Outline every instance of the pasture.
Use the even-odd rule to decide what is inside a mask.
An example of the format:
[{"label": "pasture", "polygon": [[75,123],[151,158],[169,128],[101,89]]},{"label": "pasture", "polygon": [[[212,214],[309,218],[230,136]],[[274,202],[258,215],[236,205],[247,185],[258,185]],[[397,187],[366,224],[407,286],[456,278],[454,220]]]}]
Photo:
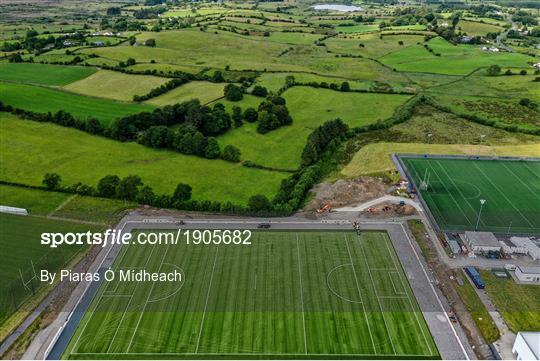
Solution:
[{"label": "pasture", "polygon": [[45,64],[15,63],[0,63],[0,80],[5,81],[54,86],[62,86],[85,78],[95,73],[97,69],[90,67],[68,66],[49,65]]},{"label": "pasture", "polygon": [[487,99],[483,96],[468,96],[449,95],[437,93],[435,99],[459,114],[466,114],[475,115],[481,118],[508,125],[516,125],[526,129],[535,130],[540,129],[540,112],[536,109],[525,106],[519,104],[520,98],[510,98],[511,94],[510,91],[506,97],[488,98]]},{"label": "pasture", "polygon": [[70,195],[65,193],[48,192],[48,191],[11,186],[2,184],[0,187],[0,204],[2,205],[27,209],[30,215],[40,215],[45,216],[53,212],[56,208],[69,199]]},{"label": "pasture", "polygon": [[475,21],[461,20],[458,24],[458,29],[465,33],[469,36],[484,36],[490,33],[499,33],[504,29],[501,27],[496,25],[483,22]]},{"label": "pasture", "polygon": [[96,117],[105,127],[115,119],[127,115],[152,110],[154,107],[144,104],[129,103],[91,97],[76,94],[60,90],[30,85],[0,82],[0,99],[3,103],[14,107],[39,113],[56,112],[62,110],[69,112],[75,117],[86,119],[90,117]]},{"label": "pasture", "polygon": [[[526,67],[531,59],[525,55],[514,53],[495,53],[482,51],[479,45],[453,45],[441,38],[437,37],[427,42],[428,46],[433,49],[433,53],[430,52],[421,45],[412,45],[402,50],[388,54],[380,58],[383,63],[400,71],[436,73],[454,75],[465,75],[480,67],[485,67],[496,64],[502,67]],[[441,54],[437,57],[435,54]]]},{"label": "pasture", "polygon": [[217,139],[222,145],[233,144],[241,150],[241,158],[269,167],[294,170],[300,165],[301,154],[310,133],[317,127],[329,120],[340,118],[351,127],[366,125],[390,117],[395,109],[406,101],[411,96],[367,93],[346,93],[325,89],[296,86],[287,90],[283,95],[287,102],[287,106],[293,119],[292,125],[282,127],[263,135],[256,132],[257,123],[245,123],[242,127],[231,130]]},{"label": "pasture", "polygon": [[161,282],[159,287],[150,282],[104,282],[82,320],[63,357],[73,359],[106,358],[177,358],[218,357],[245,358],[372,358],[411,357],[417,359],[438,357],[438,352],[387,233],[378,232],[356,233],[345,231],[253,232],[251,245],[187,245],[183,242],[172,246],[131,245],[124,247],[112,267],[117,271],[144,267],[148,272],[170,272],[177,269],[184,277],[180,282]]},{"label": "pasture", "polygon": [[151,90],[164,84],[171,79],[162,77],[143,75],[126,74],[118,72],[105,70],[101,70],[84,79],[69,84],[63,88],[72,92],[95,97],[99,97],[122,101],[132,101],[134,95],[145,95]]},{"label": "pasture", "polygon": [[[540,220],[537,216],[540,212],[540,162],[533,161],[486,160],[401,157],[416,188],[419,191],[441,229],[451,231],[478,230],[504,233],[509,232],[540,234]],[[480,214],[480,199],[486,200]],[[422,187],[422,183],[427,183],[427,187]]]},{"label": "pasture", "polygon": [[[120,176],[137,175],[158,194],[171,194],[179,182],[190,184],[193,189],[193,198],[198,200],[229,201],[239,204],[246,204],[249,197],[256,194],[263,194],[271,198],[277,191],[281,180],[289,174],[248,168],[220,160],[211,160],[185,155],[170,151],[151,149],[135,143],[123,143],[48,123],[40,123],[22,120],[6,113],[0,113],[0,151],[2,158],[0,165],[1,180],[39,186],[46,172],[57,172],[62,178],[62,184],[67,185],[79,182],[95,186],[99,179],[109,174],[115,174]],[[228,182],[222,181],[225,174]]]},{"label": "pasture", "polygon": [[194,81],[184,84],[157,97],[147,100],[146,103],[156,106],[161,106],[185,102],[194,99],[199,99],[202,104],[207,104],[220,98],[224,97],[224,91],[225,83],[213,83],[205,81]]},{"label": "pasture", "polygon": [[328,39],[323,42],[327,45],[328,49],[336,53],[352,54],[375,58],[378,58],[392,52],[399,51],[409,46],[415,45],[419,42],[423,42],[424,37],[420,35],[387,35],[382,37],[381,39],[378,33],[371,33],[367,34],[362,34],[354,37],[350,36],[344,37],[333,37]]},{"label": "pasture", "polygon": [[[66,264],[78,253],[87,247],[77,245],[63,246],[53,249],[48,249],[40,243],[41,232],[79,232],[96,231],[100,230],[95,226],[70,222],[46,219],[41,217],[23,216],[0,213],[0,247],[4,255],[9,255],[9,257],[3,257],[0,267],[0,276],[2,280],[0,284],[0,324],[15,311],[15,305],[20,307],[22,303],[43,285],[37,277],[33,270],[46,269],[50,271],[56,271]],[[24,311],[24,308],[18,310]]]}]

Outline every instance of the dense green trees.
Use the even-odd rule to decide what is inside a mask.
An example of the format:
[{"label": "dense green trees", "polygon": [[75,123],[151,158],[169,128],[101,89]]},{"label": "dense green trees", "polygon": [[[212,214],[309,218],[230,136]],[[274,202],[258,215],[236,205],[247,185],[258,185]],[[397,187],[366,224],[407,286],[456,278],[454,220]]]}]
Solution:
[{"label": "dense green trees", "polygon": [[292,124],[292,119],[286,106],[286,103],[284,98],[277,96],[270,96],[267,100],[261,103],[258,108],[258,121],[257,132],[264,134],[279,127]]},{"label": "dense green trees", "polygon": [[488,67],[486,71],[488,76],[495,76],[500,74],[501,72],[501,68],[500,66],[495,64]]},{"label": "dense green trees", "polygon": [[244,112],[243,116],[246,121],[251,123],[257,121],[258,117],[258,114],[256,109],[249,107]]},{"label": "dense green trees", "polygon": [[173,194],[173,200],[182,202],[187,201],[192,198],[192,188],[189,184],[179,183],[176,188]]},{"label": "dense green trees", "polygon": [[333,142],[338,142],[346,138],[349,128],[341,119],[338,118],[334,120],[325,122],[325,123],[314,130],[310,135],[302,154],[302,164],[305,166],[315,163],[319,159],[319,155]]},{"label": "dense green trees", "polygon": [[238,148],[232,145],[228,145],[223,149],[222,158],[225,160],[236,163],[240,161],[241,152]]},{"label": "dense green trees", "polygon": [[98,194],[100,196],[108,198],[112,198],[116,195],[116,191],[118,186],[120,182],[120,178],[115,175],[108,175],[99,180],[97,188]]},{"label": "dense green trees", "polygon": [[224,89],[224,95],[227,100],[232,101],[238,101],[242,99],[243,97],[242,89],[236,85],[234,84],[227,84]]},{"label": "dense green trees", "polygon": [[42,183],[46,188],[50,190],[54,190],[58,188],[60,184],[61,180],[61,176],[55,173],[46,173],[43,178]]},{"label": "dense green trees", "polygon": [[266,196],[262,195],[255,195],[250,197],[248,201],[248,205],[249,209],[255,212],[268,211],[272,209],[272,205],[271,203]]},{"label": "dense green trees", "polygon": [[260,97],[265,97],[268,95],[268,91],[265,87],[257,85],[255,85],[251,93],[252,93],[252,95]]},{"label": "dense green trees", "polygon": [[140,177],[135,175],[131,175],[125,177],[120,180],[116,189],[116,197],[120,199],[127,200],[131,200],[131,201],[135,200],[137,195],[138,195],[139,189],[143,184],[143,183]]}]

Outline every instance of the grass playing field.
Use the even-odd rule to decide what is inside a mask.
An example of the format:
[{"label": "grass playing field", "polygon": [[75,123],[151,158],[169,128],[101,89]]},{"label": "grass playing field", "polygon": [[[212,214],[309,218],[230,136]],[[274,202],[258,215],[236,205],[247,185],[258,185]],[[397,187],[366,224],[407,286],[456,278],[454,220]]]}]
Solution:
[{"label": "grass playing field", "polygon": [[32,290],[37,291],[42,285],[37,279],[33,269],[37,270],[44,269],[55,271],[64,265],[85,247],[79,246],[62,246],[52,250],[47,248],[40,244],[40,236],[42,232],[82,232],[100,230],[96,226],[29,216],[21,216],[1,213],[0,218],[0,246],[3,256],[0,265],[0,277],[2,281],[0,285],[0,325],[11,313],[15,312],[15,306],[20,307],[23,301],[32,295]]},{"label": "grass playing field", "polygon": [[149,283],[121,282],[104,282],[63,356],[67,358],[193,358],[197,357],[270,358],[350,357],[357,358],[391,357],[436,358],[438,353],[388,236],[381,232],[356,233],[339,231],[272,232],[253,232],[251,245],[188,245],[184,243],[171,246],[130,245],[122,250],[115,263],[115,270],[144,268],[151,272],[179,271],[184,277],[182,282]]},{"label": "grass playing field", "polygon": [[[449,159],[425,158],[412,158],[402,157],[410,175],[440,227],[445,230],[475,230],[480,210],[480,198],[485,200],[479,223],[478,230],[498,232],[540,233],[540,181],[540,162],[532,161]],[[429,177],[427,189],[422,190],[419,185]]]}]

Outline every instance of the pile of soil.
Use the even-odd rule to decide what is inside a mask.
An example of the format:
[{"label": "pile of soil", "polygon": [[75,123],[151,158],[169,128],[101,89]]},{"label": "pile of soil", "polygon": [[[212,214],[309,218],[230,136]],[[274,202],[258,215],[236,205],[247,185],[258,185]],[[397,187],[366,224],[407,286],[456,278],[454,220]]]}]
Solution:
[{"label": "pile of soil", "polygon": [[403,205],[387,203],[386,202],[371,208],[371,213],[369,210],[365,210],[360,213],[362,217],[369,218],[381,218],[396,217],[413,215],[417,214],[416,209],[412,206],[407,204]]},{"label": "pile of soil", "polygon": [[324,182],[317,185],[312,190],[315,194],[314,199],[305,207],[304,211],[313,211],[328,203],[334,208],[354,204],[365,202],[382,196],[387,193],[389,186],[383,182],[382,178],[376,177],[361,176],[353,179],[341,179],[333,183]]}]

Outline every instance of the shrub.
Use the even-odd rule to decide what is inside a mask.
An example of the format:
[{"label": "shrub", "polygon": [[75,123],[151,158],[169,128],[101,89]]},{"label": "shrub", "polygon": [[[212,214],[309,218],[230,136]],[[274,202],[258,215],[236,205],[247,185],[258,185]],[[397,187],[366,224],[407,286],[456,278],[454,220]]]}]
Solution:
[{"label": "shrub", "polygon": [[224,89],[224,94],[226,99],[230,101],[238,101],[242,99],[243,98],[243,94],[241,88],[233,84],[227,84]]}]

